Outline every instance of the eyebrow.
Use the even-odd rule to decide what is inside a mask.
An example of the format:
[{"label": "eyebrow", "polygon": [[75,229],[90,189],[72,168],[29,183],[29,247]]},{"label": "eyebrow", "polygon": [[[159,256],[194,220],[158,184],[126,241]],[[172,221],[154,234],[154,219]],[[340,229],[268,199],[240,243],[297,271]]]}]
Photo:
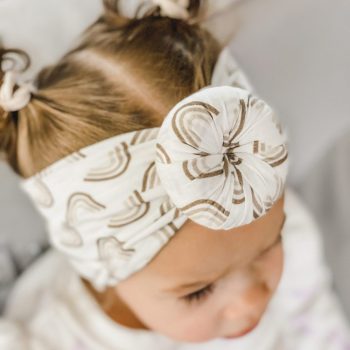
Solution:
[{"label": "eyebrow", "polygon": [[[206,286],[213,282],[208,281],[210,280],[204,281],[197,281],[184,284],[177,286],[174,288],[166,289],[165,292],[177,293],[184,292],[188,290],[197,290]],[[281,234],[285,224],[287,216],[284,212],[284,217],[279,230],[279,233],[276,240],[268,247],[263,250],[260,254],[261,254],[269,249],[273,246],[280,240]]]}]

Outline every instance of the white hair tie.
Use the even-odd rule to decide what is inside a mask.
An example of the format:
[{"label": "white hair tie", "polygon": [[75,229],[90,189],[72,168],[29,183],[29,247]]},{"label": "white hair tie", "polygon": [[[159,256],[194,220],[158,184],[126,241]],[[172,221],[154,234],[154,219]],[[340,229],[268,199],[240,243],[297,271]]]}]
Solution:
[{"label": "white hair tie", "polygon": [[162,16],[167,16],[173,18],[184,19],[188,19],[189,15],[188,8],[190,4],[190,0],[153,0],[154,4],[160,7]]},{"label": "white hair tie", "polygon": [[[14,70],[9,70],[5,72],[2,84],[0,90],[0,107],[7,112],[12,112],[20,110],[26,106],[29,102],[31,98],[31,94],[35,91],[35,87],[30,83],[18,83],[17,79],[19,74]],[[16,83],[20,87],[15,90]]]},{"label": "white hair tie", "polygon": [[188,9],[190,5],[190,0],[137,0],[133,1],[127,0],[120,0],[118,3],[118,9],[120,13],[127,17],[132,18],[141,18],[146,15],[149,11],[154,10],[154,6],[158,6],[160,9],[160,16],[166,16],[172,18],[182,19],[185,20],[189,18],[189,13]]}]

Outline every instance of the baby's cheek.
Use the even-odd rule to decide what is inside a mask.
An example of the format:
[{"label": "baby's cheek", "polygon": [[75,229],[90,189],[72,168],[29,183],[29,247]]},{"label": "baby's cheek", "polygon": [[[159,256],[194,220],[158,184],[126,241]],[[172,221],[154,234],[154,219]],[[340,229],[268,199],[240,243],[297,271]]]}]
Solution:
[{"label": "baby's cheek", "polygon": [[180,321],[176,332],[179,339],[186,342],[204,342],[212,339],[217,337],[215,324],[210,316],[206,315],[192,317],[188,320]]},{"label": "baby's cheek", "polygon": [[165,335],[175,340],[186,342],[201,342],[211,340],[217,336],[216,332],[215,317],[212,317],[209,312],[193,311],[193,308],[189,307],[189,309],[182,312],[171,310],[165,315],[165,313],[157,319],[152,328]]}]

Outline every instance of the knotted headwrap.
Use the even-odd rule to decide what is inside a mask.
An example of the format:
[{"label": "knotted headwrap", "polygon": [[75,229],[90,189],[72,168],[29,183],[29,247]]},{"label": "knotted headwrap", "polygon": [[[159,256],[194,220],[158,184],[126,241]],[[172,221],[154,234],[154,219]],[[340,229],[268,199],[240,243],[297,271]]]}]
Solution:
[{"label": "knotted headwrap", "polygon": [[[84,148],[55,163],[29,179],[23,181],[22,185],[46,219],[52,244],[66,255],[80,274],[92,282],[95,287],[100,290],[118,283],[143,267],[151,260],[188,219],[213,229],[228,229],[249,223],[265,214],[283,193],[287,170],[286,137],[276,116],[267,104],[244,89],[226,85],[207,87],[187,97],[175,105],[165,118],[160,128],[151,128],[119,135]],[[229,82],[243,86],[244,82],[228,49],[224,49],[214,70],[213,81],[218,85]]]}]

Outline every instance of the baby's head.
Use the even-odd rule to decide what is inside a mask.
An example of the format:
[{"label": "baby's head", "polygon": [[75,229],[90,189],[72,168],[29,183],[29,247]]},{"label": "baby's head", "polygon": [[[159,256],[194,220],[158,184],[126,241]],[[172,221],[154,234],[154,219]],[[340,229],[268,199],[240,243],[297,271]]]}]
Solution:
[{"label": "baby's head", "polygon": [[[15,171],[28,180],[25,186],[39,209],[47,218],[52,243],[66,254],[108,314],[121,324],[134,328],[152,329],[175,339],[186,341],[203,341],[219,337],[239,337],[258,323],[277,285],[281,275],[283,258],[280,236],[285,217],[283,210],[284,165],[287,155],[280,124],[266,104],[246,91],[230,87],[210,88],[220,51],[217,41],[202,28],[185,20],[160,16],[159,8],[138,19],[123,18],[115,9],[113,1],[105,1],[107,13],[86,31],[81,44],[66,55],[55,65],[44,69],[36,78],[37,89],[23,108],[0,108],[0,148]],[[197,14],[200,2],[192,0],[188,9],[189,19]],[[9,55],[4,49],[0,56]]]}]

